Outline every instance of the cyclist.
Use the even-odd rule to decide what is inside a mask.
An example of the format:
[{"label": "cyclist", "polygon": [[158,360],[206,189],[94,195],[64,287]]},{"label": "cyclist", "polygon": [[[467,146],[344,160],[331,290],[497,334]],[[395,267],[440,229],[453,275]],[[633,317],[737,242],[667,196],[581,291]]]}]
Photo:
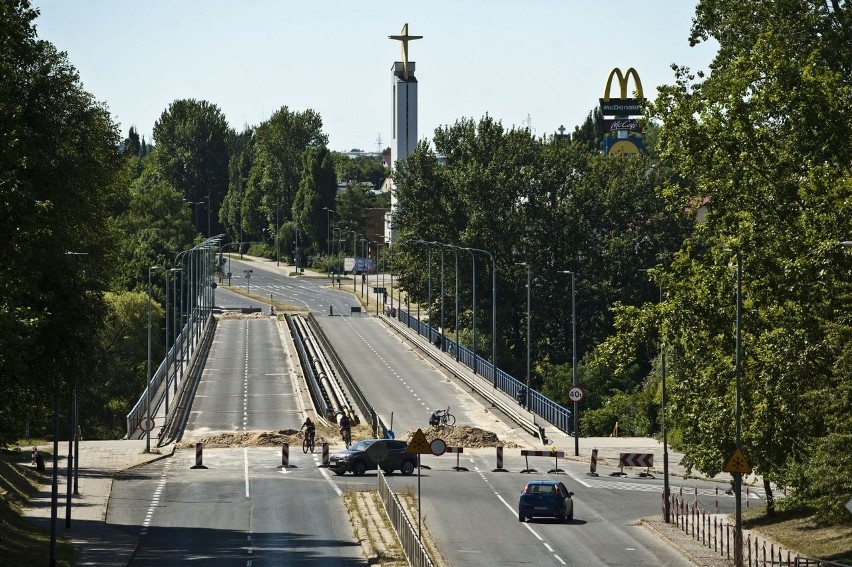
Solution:
[{"label": "cyclist", "polygon": [[345,443],[347,440],[351,440],[351,420],[348,414],[344,412],[341,415],[339,421],[340,432],[343,439]]},{"label": "cyclist", "polygon": [[306,433],[306,438],[313,440],[315,436],[315,425],[312,421],[308,415],[305,421],[300,428],[300,432],[303,428]]}]

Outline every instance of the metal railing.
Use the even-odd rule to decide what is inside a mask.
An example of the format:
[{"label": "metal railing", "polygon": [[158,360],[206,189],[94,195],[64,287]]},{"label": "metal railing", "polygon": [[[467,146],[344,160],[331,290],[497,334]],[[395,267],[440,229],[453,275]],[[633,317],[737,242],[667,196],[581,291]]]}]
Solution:
[{"label": "metal railing", "polygon": [[[701,508],[698,502],[686,502],[684,495],[672,494],[670,499],[672,518],[671,523],[693,538],[722,557],[733,560],[735,549],[734,525],[724,519],[717,514],[712,514]],[[805,557],[753,533],[749,532],[743,536],[743,564],[748,567],[765,567],[769,566],[790,567],[850,567],[843,564],[820,559]]]},{"label": "metal railing", "polygon": [[384,505],[385,510],[401,544],[409,564],[413,567],[433,567],[434,564],[429,556],[425,547],[418,536],[417,531],[406,514],[398,496],[390,489],[381,470],[377,470],[377,491]]},{"label": "metal railing", "polygon": [[[518,392],[525,384],[499,368],[495,371],[493,363],[477,355],[474,357],[473,351],[458,344],[448,336],[444,335],[442,348],[452,356],[458,359],[458,362],[475,371],[476,375],[512,397],[516,399]],[[552,400],[538,391],[533,389],[527,395],[530,411],[540,416],[560,430],[566,433],[573,433],[573,422],[571,410]],[[441,335],[439,331],[431,327],[427,322],[421,321],[400,306],[396,312],[398,320],[410,328],[414,328],[421,336],[430,337],[433,344]]]},{"label": "metal railing", "polygon": [[[138,400],[126,417],[127,436],[128,440],[139,428],[147,412],[149,402],[151,406],[151,416],[156,415],[159,406],[163,401],[163,397],[156,398],[156,395],[164,382],[170,384],[172,368],[167,366],[168,361],[173,361],[173,365],[184,365],[189,368],[197,353],[197,340],[193,339],[192,334],[194,322],[192,315],[176,339],[167,356],[161,362],[153,374],[149,384],[151,391],[150,401],[147,388],[143,391]],[[212,319],[212,313],[204,321],[201,334],[205,332]],[[187,349],[190,353],[185,361],[175,354],[185,355]],[[187,336],[187,342],[184,344],[184,336]]]}]

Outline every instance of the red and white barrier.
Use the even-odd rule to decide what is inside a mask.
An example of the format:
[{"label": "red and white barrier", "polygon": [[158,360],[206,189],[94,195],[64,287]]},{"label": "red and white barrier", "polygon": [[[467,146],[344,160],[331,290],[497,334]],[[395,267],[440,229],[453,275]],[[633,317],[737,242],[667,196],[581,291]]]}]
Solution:
[{"label": "red and white barrier", "polygon": [[620,453],[620,466],[628,466],[649,468],[653,466],[653,453]]},{"label": "red and white barrier", "polygon": [[654,478],[649,470],[653,465],[653,453],[620,453],[619,463],[620,471],[617,473],[613,473],[609,476],[627,476],[622,469],[626,466],[637,467],[645,467],[646,471],[638,473],[638,477],[647,477]]},{"label": "red and white barrier", "polygon": [[199,442],[196,445],[196,452],[195,465],[189,468],[194,469],[207,469],[207,467],[203,465],[203,443]]},{"label": "red and white barrier", "polygon": [[289,464],[289,443],[285,442],[282,445],[281,464],[280,468],[284,469],[288,468]]},{"label": "red and white barrier", "polygon": [[499,445],[496,449],[496,461],[497,467],[491,472],[507,472],[507,470],[503,468],[503,447]]},{"label": "red and white barrier", "polygon": [[322,445],[322,467],[328,467],[329,463],[329,445],[326,441]]},{"label": "red and white barrier", "polygon": [[558,468],[558,457],[564,457],[564,452],[552,450],[548,451],[538,450],[521,450],[521,455],[525,457],[526,468],[520,471],[522,473],[534,473],[538,471],[529,467],[528,460],[528,456],[546,456],[556,458],[556,467],[547,472],[555,473],[561,471]]},{"label": "red and white barrier", "polygon": [[31,459],[31,464],[34,468],[35,467],[37,463],[37,448],[34,446],[32,450]]},{"label": "red and white barrier", "polygon": [[598,450],[595,448],[591,450],[590,469],[586,476],[598,476],[596,471]]},{"label": "red and white barrier", "polygon": [[468,471],[468,469],[464,467],[461,467],[459,463],[460,459],[460,454],[464,453],[464,447],[453,447],[447,446],[444,453],[454,453],[457,455],[457,459],[456,466],[452,467],[453,470],[460,471]]}]

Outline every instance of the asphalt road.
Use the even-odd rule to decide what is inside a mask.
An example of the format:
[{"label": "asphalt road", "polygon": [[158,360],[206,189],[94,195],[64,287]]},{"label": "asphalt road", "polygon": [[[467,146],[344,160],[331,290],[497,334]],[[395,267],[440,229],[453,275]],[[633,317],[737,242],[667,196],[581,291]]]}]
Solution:
[{"label": "asphalt road", "polygon": [[[175,457],[133,470],[127,477],[115,483],[108,521],[127,530],[141,529],[142,539],[132,565],[167,565],[188,561],[212,565],[290,564],[333,565],[364,565],[361,549],[354,540],[341,496],[346,487],[374,489],[375,475],[337,477],[317,467],[319,456],[290,451],[291,468],[280,470],[280,448],[205,449],[203,469],[192,469],[194,451],[178,451]],[[558,475],[575,494],[575,520],[565,523],[542,519],[520,524],[517,517],[517,497],[528,479],[552,476],[549,458],[528,463],[517,450],[507,449],[504,466],[509,472],[495,472],[494,449],[468,452],[459,459],[466,472],[452,470],[456,456],[425,457],[422,477],[394,475],[388,479],[395,490],[419,490],[422,518],[448,565],[689,565],[686,560],[636,524],[639,518],[659,513],[662,480],[586,477],[587,464],[559,462],[565,473]],[[358,383],[388,425],[399,433],[425,425],[430,409],[449,406],[460,424],[473,424],[493,430],[502,426],[461,388],[373,318],[348,312],[356,302],[350,295],[328,288],[328,281],[290,278],[255,264],[252,274],[251,289],[272,294],[274,299],[309,306]],[[273,318],[245,320],[221,320],[194,403],[186,437],[196,437],[218,431],[269,430],[298,426],[302,418],[284,351]],[[714,499],[713,484],[689,482],[686,493],[698,487],[701,501]],[[733,498],[720,496],[721,511],[733,508]],[[519,472],[529,465],[541,471],[530,475]],[[328,305],[344,315],[328,315]]]},{"label": "asphalt road", "polygon": [[[170,459],[135,469],[115,482],[107,522],[117,526],[140,526],[140,545],[130,565],[149,566],[171,565],[191,561],[196,564],[249,566],[253,563],[333,566],[365,565],[360,545],[354,540],[339,488],[324,469],[318,469],[319,454],[294,453],[289,468],[281,469],[281,449],[273,448],[205,449],[202,458],[203,468],[192,468],[196,463],[195,450],[180,450]],[[221,432],[264,431],[299,427],[302,418],[275,318],[221,320],[200,381],[184,438],[195,439]]]}]

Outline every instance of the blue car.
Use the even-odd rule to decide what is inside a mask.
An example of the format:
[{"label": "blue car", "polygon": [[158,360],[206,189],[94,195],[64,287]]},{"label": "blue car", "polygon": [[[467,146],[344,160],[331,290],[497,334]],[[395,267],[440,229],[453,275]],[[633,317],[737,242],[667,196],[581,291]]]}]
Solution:
[{"label": "blue car", "polygon": [[562,482],[553,480],[535,480],[529,482],[520,496],[518,511],[519,522],[523,522],[534,517],[554,517],[559,520],[573,520],[573,502],[572,497],[574,493],[569,491]]}]

